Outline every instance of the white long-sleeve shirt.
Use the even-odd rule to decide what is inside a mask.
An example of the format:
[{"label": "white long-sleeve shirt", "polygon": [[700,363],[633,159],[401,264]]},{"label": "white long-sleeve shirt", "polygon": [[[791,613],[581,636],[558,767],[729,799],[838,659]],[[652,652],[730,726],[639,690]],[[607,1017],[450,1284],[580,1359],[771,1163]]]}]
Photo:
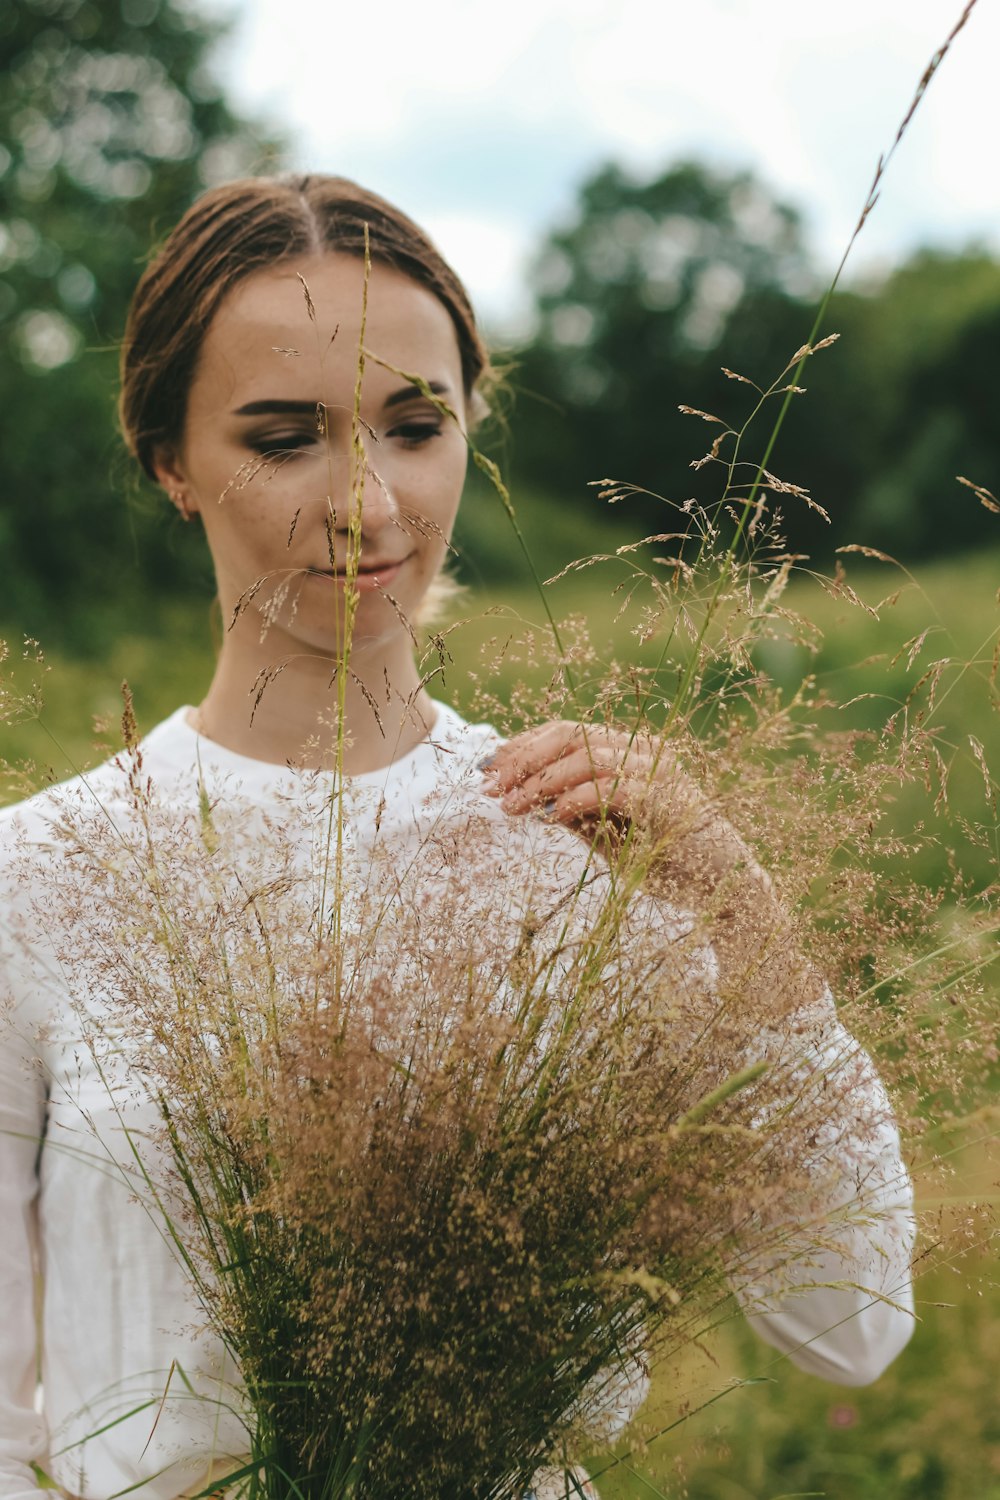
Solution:
[{"label": "white long-sleeve shirt", "polygon": [[[112,763],[0,813],[0,1500],[37,1498],[36,1462],[72,1495],[104,1500],[143,1481],[150,1500],[171,1500],[201,1478],[209,1464],[237,1460],[247,1451],[236,1374],[204,1324],[185,1271],[130,1185],[126,1128],[134,1138],[153,1125],[150,1105],[129,1082],[100,1075],[83,1031],[78,992],[87,954],[69,975],[65,953],[44,921],[44,887],[66,855],[52,829],[67,816],[127,817],[122,766]],[[867,1383],[896,1356],[912,1330],[908,1265],[912,1239],[911,1195],[887,1101],[871,1065],[838,1023],[831,1007],[822,1022],[816,1068],[851,1066],[859,1129],[844,1119],[838,1127],[839,1177],[828,1187],[828,1210],[843,1217],[835,1247],[799,1264],[752,1262],[733,1267],[733,1281],[758,1333],[806,1371],[843,1383]],[[384,770],[351,778],[345,794],[345,837],[357,870],[379,850],[399,868],[450,819],[469,817],[497,835],[480,878],[494,916],[498,907],[522,915],[538,870],[571,889],[587,857],[582,841],[535,818],[509,819],[485,793],[477,764],[498,742],[489,727],[468,725],[442,704],[431,737]],[[155,785],[162,806],[197,817],[199,779],[240,837],[257,847],[291,806],[299,839],[329,792],[324,779],[245,758],[198,737],[183,708],[153,731],[143,743],[144,773]],[[623,1418],[643,1396],[641,1381],[617,1396]],[[40,1320],[35,1316],[38,1272],[43,1290]],[[45,1399],[37,1409],[38,1371]]]}]

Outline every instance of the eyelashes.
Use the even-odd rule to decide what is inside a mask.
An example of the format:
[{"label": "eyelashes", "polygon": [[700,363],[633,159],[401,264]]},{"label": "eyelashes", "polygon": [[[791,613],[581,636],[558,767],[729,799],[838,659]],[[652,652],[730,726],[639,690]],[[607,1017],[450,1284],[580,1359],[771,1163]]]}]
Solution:
[{"label": "eyelashes", "polygon": [[247,439],[247,446],[261,457],[278,458],[299,452],[313,444],[314,440],[311,435],[304,433],[271,435],[265,437]]},{"label": "eyelashes", "polygon": [[442,422],[425,421],[427,422],[412,422],[400,424],[387,433],[388,438],[402,438],[406,446],[417,447],[442,433]]},{"label": "eyelashes", "polygon": [[[325,452],[326,448],[325,441],[312,432],[301,431],[263,435],[247,439],[247,446],[262,459],[287,459],[310,450]],[[439,421],[412,421],[398,424],[386,432],[386,440],[399,440],[404,448],[415,449],[421,447],[442,434],[443,424]]]}]

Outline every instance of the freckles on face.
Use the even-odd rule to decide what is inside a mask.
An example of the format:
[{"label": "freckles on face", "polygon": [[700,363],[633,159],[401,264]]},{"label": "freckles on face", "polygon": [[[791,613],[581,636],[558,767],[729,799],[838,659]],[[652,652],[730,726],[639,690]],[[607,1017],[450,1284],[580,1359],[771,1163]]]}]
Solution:
[{"label": "freckles on face", "polygon": [[[348,587],[354,587],[369,633],[403,628],[400,616],[412,617],[445,556],[464,481],[466,458],[463,376],[457,336],[448,311],[427,288],[385,265],[372,265],[366,289],[363,263],[353,256],[332,254],[285,263],[247,278],[223,302],[204,339],[190,394],[179,462],[187,494],[200,512],[215,565],[221,602],[228,612],[256,585],[255,603],[321,645]],[[455,416],[450,416],[390,367],[419,376]],[[365,351],[359,408],[355,413],[363,331]]]}]

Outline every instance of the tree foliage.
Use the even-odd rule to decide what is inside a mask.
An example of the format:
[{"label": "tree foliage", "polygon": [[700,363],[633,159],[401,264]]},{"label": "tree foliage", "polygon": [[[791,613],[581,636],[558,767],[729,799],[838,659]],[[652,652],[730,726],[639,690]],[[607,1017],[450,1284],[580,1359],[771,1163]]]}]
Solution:
[{"label": "tree foliage", "polygon": [[517,384],[529,399],[520,401],[515,448],[519,470],[563,494],[608,474],[658,487],[682,475],[702,436],[677,411],[680,402],[703,407],[724,347],[728,350],[734,330],[756,347],[782,342],[803,320],[801,297],[814,290],[815,280],[795,211],[775,201],[749,173],[719,174],[686,162],[648,183],[637,182],[615,165],[606,166],[582,186],[572,223],[550,234],[533,267],[538,329],[529,347],[519,352]]},{"label": "tree foliage", "polygon": [[[686,468],[707,446],[702,428],[677,412],[681,402],[740,425],[754,392],[727,380],[723,365],[768,386],[808,335],[823,282],[808,252],[798,216],[747,173],[722,174],[690,162],[643,183],[610,165],[582,184],[572,221],[550,234],[534,264],[536,332],[518,353],[514,462],[519,479],[549,490],[569,506],[596,505],[583,487],[604,476],[628,480],[682,501],[691,495],[705,501],[718,493],[719,471]],[[988,519],[954,483],[959,471],[996,490],[995,410],[1000,380],[992,353],[1000,326],[1000,264],[974,248],[962,254],[920,252],[876,286],[836,297],[823,332],[841,332],[839,344],[809,364],[807,395],[792,406],[771,465],[783,478],[808,488],[832,519],[788,501],[784,520],[792,543],[828,563],[834,547],[857,540],[909,558],[966,546],[993,535]],[[773,417],[766,411],[747,454],[761,454]],[[654,529],[664,521],[662,508],[647,500],[639,518]]]},{"label": "tree foliage", "polygon": [[[129,297],[148,251],[206,184],[274,165],[279,148],[229,107],[211,73],[211,53],[222,29],[183,0],[6,0],[0,8],[0,395],[4,412],[0,533],[4,619],[52,643],[100,644],[102,606],[120,610],[207,584],[207,561],[195,534],[137,481],[122,452],[114,417],[117,351]],[[687,467],[705,449],[705,429],[677,412],[681,402],[738,423],[753,392],[724,378],[722,365],[767,385],[806,337],[822,286],[797,213],[747,172],[722,172],[688,161],[645,181],[607,164],[582,185],[574,212],[541,245],[532,274],[537,313],[535,335],[515,354],[518,401],[508,466],[529,511],[532,495],[545,494],[546,519],[526,529],[566,538],[585,508],[602,515],[587,482],[607,476],[634,481],[679,500],[717,496],[717,473]],[[993,539],[995,524],[953,477],[961,471],[995,492],[1000,488],[993,413],[997,405],[996,335],[1000,332],[1000,264],[975,248],[963,254],[920,253],[873,288],[837,297],[826,326],[843,338],[808,368],[809,393],[790,412],[771,467],[808,489],[831,514],[830,526],[792,500],[785,519],[792,545],[826,563],[836,544],[865,541],[908,559]],[[502,531],[479,559],[479,572],[502,571],[513,545]],[[649,500],[632,522],[661,530],[663,509]]]},{"label": "tree foliage", "polygon": [[127,475],[113,421],[117,352],[128,300],[148,250],[206,184],[266,166],[272,148],[257,128],[233,114],[212,77],[209,55],[221,29],[177,0],[5,0],[0,15],[0,388],[5,418],[0,545],[4,562],[4,614],[47,640],[88,620],[111,583],[116,596],[142,597],[149,588],[182,589],[195,554],[176,543],[177,530],[163,511],[126,501]]}]

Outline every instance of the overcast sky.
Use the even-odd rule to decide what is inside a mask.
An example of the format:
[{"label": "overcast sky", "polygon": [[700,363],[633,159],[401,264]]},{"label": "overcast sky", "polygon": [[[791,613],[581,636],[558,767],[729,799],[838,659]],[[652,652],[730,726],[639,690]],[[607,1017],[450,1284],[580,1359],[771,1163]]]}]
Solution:
[{"label": "overcast sky", "polygon": [[[524,265],[533,245],[570,208],[575,185],[597,164],[612,157],[646,174],[688,155],[731,168],[752,166],[777,193],[804,209],[811,242],[821,263],[834,265],[854,225],[880,152],[888,148],[927,63],[961,13],[963,0],[487,0],[226,0],[203,0],[211,9],[234,16],[234,30],[219,52],[216,66],[237,103],[260,111],[292,135],[295,164],[348,174],[394,199],[434,234],[467,282],[489,322],[514,324],[525,306]],[[930,89],[886,179],[882,199],[859,241],[855,272],[886,264],[921,243],[958,246],[977,238],[1000,250],[1000,182],[996,82],[1000,60],[1000,0],[980,0]]]}]

